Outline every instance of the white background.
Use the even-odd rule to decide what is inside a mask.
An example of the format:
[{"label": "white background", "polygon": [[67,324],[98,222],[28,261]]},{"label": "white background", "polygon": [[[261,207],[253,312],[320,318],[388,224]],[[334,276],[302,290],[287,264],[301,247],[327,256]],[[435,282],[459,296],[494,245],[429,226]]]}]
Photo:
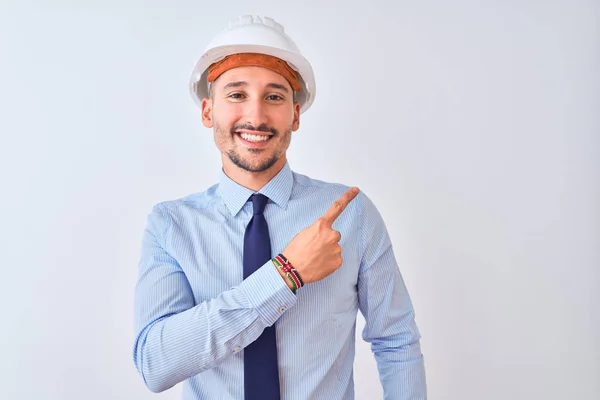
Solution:
[{"label": "white background", "polygon": [[[153,204],[203,190],[216,182],[221,161],[210,131],[202,127],[199,111],[187,95],[188,74],[210,38],[240,14],[268,14],[283,24],[315,68],[318,91],[315,104],[302,118],[288,154],[293,169],[318,179],[358,186],[371,197],[384,217],[393,240],[396,256],[414,302],[425,357],[430,398],[448,400],[564,399],[591,400],[600,399],[600,117],[600,3],[592,0],[510,1],[321,1],[9,1],[0,1],[0,150],[2,231],[0,398],[5,399],[179,399],[180,386],[156,396],[146,389],[133,364],[133,296],[141,236],[148,213]],[[375,363],[367,345],[359,339],[355,370],[357,400],[382,398]]]}]

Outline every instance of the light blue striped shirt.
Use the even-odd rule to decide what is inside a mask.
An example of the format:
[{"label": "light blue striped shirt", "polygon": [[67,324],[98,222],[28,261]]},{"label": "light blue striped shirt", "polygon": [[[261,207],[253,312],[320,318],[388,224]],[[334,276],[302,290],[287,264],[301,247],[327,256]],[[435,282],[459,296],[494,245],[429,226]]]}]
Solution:
[{"label": "light blue striped shirt", "polygon": [[[134,362],[146,385],[154,392],[164,391],[183,381],[183,399],[235,400],[244,399],[243,349],[257,338],[266,326],[276,325],[281,400],[332,399],[354,399],[353,367],[357,310],[361,311],[366,321],[362,337],[371,344],[386,399],[403,400],[426,400],[426,384],[423,357],[420,350],[420,335],[414,320],[413,306],[395,260],[389,236],[379,213],[368,197],[362,192],[350,203],[332,226],[341,233],[343,266],[321,281],[306,285],[293,294],[270,260],[244,281],[242,277],[244,231],[252,216],[252,203],[247,201],[253,191],[235,183],[222,172],[220,182],[205,191],[176,200],[157,204],[149,215],[143,236],[138,280],[135,291],[135,341],[133,353]],[[270,199],[264,212],[269,227],[273,256],[281,252],[296,234],[316,221],[350,187],[315,180],[292,171],[286,162],[282,170],[259,191]]]}]

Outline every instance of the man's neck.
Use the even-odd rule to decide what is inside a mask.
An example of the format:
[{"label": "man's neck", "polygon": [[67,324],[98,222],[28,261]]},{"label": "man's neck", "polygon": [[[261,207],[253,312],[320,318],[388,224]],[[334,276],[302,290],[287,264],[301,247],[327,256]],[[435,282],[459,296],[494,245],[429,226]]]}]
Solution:
[{"label": "man's neck", "polygon": [[238,167],[228,159],[223,159],[223,171],[233,181],[253,191],[257,192],[269,182],[272,178],[278,174],[285,165],[286,161],[285,155],[278,159],[276,163],[270,169],[260,172],[251,172]]}]

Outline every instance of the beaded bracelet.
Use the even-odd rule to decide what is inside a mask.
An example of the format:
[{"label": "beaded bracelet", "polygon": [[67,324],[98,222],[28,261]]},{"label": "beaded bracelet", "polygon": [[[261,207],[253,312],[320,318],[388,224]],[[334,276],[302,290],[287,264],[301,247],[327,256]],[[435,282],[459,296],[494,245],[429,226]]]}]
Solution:
[{"label": "beaded bracelet", "polygon": [[[290,281],[292,285],[292,289],[291,289],[293,293],[296,293],[298,287],[295,281],[290,273],[284,273],[285,275]],[[280,270],[283,271],[282,266],[282,264],[274,258],[271,260],[276,267]]]},{"label": "beaded bracelet", "polygon": [[304,283],[296,269],[293,266],[289,261],[284,255],[280,253],[278,256],[279,257],[284,261],[283,268],[282,266],[283,271],[287,273],[291,273],[298,281],[300,285],[298,286],[300,287],[304,286]]},{"label": "beaded bracelet", "polygon": [[304,282],[302,280],[300,276],[293,266],[287,259],[284,255],[280,253],[272,259],[273,263],[280,269],[285,273],[288,278],[292,283],[294,287],[293,292],[295,293],[300,287],[304,286]]}]

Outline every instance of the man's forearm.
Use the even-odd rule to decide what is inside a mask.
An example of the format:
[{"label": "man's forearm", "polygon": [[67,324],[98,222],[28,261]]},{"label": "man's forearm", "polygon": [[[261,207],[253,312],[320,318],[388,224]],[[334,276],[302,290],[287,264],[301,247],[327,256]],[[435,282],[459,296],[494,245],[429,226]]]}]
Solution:
[{"label": "man's forearm", "polygon": [[281,306],[288,308],[294,304],[295,298],[270,262],[262,267],[238,286],[221,294],[217,298],[199,304],[179,313],[163,317],[146,325],[138,335],[135,346],[135,363],[147,386],[154,392],[161,392],[190,377],[219,364],[257,339],[266,326],[271,325],[282,315]]}]

